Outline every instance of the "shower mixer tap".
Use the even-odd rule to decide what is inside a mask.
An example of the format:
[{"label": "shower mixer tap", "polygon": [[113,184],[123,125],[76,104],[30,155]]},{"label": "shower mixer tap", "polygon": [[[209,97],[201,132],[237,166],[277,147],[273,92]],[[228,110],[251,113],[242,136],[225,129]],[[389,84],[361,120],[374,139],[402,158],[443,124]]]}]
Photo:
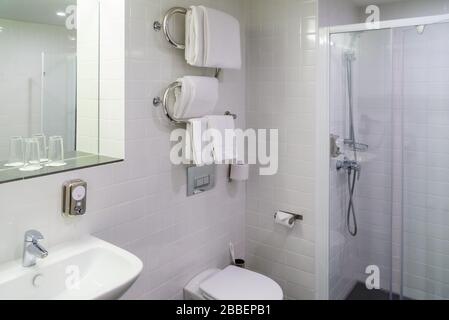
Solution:
[{"label": "shower mixer tap", "polygon": [[359,180],[361,175],[361,172],[362,168],[359,162],[354,160],[351,160],[345,157],[345,159],[343,160],[338,160],[336,165],[337,169],[337,171],[344,170],[349,173],[355,172],[357,176],[357,180]]}]

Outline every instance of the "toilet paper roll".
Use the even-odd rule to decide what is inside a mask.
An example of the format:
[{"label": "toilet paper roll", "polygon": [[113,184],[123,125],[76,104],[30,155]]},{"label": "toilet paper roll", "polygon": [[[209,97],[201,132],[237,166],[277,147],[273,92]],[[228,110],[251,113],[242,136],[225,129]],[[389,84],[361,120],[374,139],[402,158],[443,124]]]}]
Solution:
[{"label": "toilet paper roll", "polygon": [[234,164],[236,165],[231,165],[230,179],[236,181],[247,181],[249,178],[249,165],[245,164]]},{"label": "toilet paper roll", "polygon": [[293,228],[295,225],[295,216],[291,214],[280,211],[278,211],[275,215],[275,223],[289,228]]}]

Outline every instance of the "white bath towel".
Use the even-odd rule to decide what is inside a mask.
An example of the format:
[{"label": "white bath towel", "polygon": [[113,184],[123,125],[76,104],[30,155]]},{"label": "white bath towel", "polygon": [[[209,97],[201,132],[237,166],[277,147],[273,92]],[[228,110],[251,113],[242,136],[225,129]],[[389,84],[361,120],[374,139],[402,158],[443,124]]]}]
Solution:
[{"label": "white bath towel", "polygon": [[204,66],[204,9],[200,6],[191,6],[187,13],[186,18],[186,24],[185,28],[186,32],[185,39],[185,56],[187,63],[193,66],[197,66],[201,67]]},{"label": "white bath towel", "polygon": [[187,119],[203,117],[209,114],[212,114],[218,102],[218,96],[219,84],[217,78],[192,76],[187,76],[176,80],[183,85],[179,88],[175,89],[175,94],[176,100],[173,107],[173,117],[177,120],[187,120]]},{"label": "white bath towel", "polygon": [[203,136],[207,128],[208,122],[206,118],[198,118],[196,119],[191,119],[187,122],[185,143],[186,143],[184,156],[186,160],[198,166],[202,166],[206,164],[204,161],[208,159],[203,159],[203,153],[204,145]]},{"label": "white bath towel", "polygon": [[220,11],[202,6],[192,6],[187,14],[186,25],[186,44],[185,57],[188,63],[192,66],[231,69],[241,69],[242,62],[240,24],[238,20],[230,15]]},{"label": "white bath towel", "polygon": [[235,128],[235,119],[231,116],[206,116],[209,139],[212,134],[213,156],[216,164],[226,164],[234,162],[236,158],[236,143],[234,134]]}]

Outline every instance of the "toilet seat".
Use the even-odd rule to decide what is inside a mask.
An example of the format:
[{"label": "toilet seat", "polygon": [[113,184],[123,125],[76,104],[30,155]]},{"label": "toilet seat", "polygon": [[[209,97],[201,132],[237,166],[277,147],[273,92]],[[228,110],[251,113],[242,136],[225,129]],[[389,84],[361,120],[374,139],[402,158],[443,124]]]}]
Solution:
[{"label": "toilet seat", "polygon": [[244,269],[233,266],[230,266],[203,281],[200,285],[201,292],[206,299],[217,300],[283,300],[283,293],[281,288],[276,282],[269,278],[260,274]]}]

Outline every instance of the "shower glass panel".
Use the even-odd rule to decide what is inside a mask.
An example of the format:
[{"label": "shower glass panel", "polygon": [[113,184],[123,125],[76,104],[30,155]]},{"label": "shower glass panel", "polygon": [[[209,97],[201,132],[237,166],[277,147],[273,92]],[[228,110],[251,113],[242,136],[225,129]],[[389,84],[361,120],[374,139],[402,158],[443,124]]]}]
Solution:
[{"label": "shower glass panel", "polygon": [[[401,251],[392,249],[393,209],[396,200],[393,196],[393,88],[393,62],[392,29],[332,34],[330,41],[330,131],[336,140],[341,153],[333,156],[330,162],[331,169],[330,230],[330,271],[329,290],[331,299],[390,299],[393,288],[393,259],[399,260]],[[400,264],[396,268],[400,275]]]},{"label": "shower glass panel", "polygon": [[72,152],[76,150],[76,101],[77,87],[76,80],[77,70],[76,55],[72,53],[58,54],[54,54],[42,53],[42,57],[41,100],[41,128],[36,132],[43,132],[47,137],[54,136],[63,136],[64,142],[65,152]]},{"label": "shower glass panel", "polygon": [[398,126],[402,124],[402,128],[397,130],[398,142],[402,141],[402,160],[398,157],[402,166],[402,180],[398,185],[398,189],[402,187],[403,241],[402,250],[403,258],[402,293],[404,298],[419,299],[449,299],[449,40],[447,36],[449,29],[449,23],[426,25],[423,33],[418,33],[416,27],[402,28],[395,30],[394,35],[396,85],[395,89],[398,106]]},{"label": "shower glass panel", "polygon": [[330,269],[329,290],[331,299],[449,299],[449,38],[449,22],[410,27],[332,34],[330,38],[330,128],[333,144],[331,161],[330,236]]}]

